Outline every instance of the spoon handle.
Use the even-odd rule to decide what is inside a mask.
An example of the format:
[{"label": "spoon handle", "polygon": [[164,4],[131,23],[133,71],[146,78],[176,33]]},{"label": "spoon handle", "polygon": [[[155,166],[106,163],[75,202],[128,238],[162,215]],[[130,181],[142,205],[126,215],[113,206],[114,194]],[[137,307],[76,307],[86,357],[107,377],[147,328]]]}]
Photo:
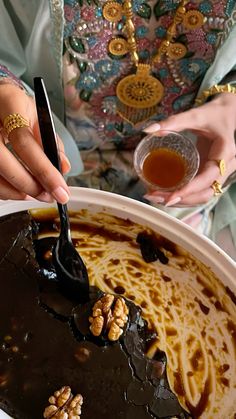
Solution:
[{"label": "spoon handle", "polygon": [[41,136],[43,147],[46,155],[53,165],[61,172],[61,165],[59,156],[58,152],[57,141],[57,137],[51,111],[48,97],[44,83],[43,79],[40,77],[34,77],[34,84],[35,96],[38,118]]},{"label": "spoon handle", "polygon": [[[53,119],[49,101],[47,93],[43,79],[40,77],[34,77],[34,83],[35,97],[39,124],[43,148],[46,155],[53,165],[62,173],[61,168],[61,164],[58,151],[57,141],[57,137]],[[67,208],[66,204],[57,203],[59,213],[61,222],[61,235],[66,235],[70,240],[70,226]]]},{"label": "spoon handle", "polygon": [[67,237],[68,241],[72,241],[71,236],[70,225],[68,213],[67,206],[68,205],[64,204],[57,203],[61,223],[60,236],[64,238]]}]

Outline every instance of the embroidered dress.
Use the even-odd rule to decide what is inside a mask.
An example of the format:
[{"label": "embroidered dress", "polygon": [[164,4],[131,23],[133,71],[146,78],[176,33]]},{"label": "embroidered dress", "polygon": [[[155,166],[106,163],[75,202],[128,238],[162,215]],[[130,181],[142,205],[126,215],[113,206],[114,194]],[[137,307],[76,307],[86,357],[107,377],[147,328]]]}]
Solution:
[{"label": "embroidered dress", "polygon": [[[65,0],[64,54],[63,58],[64,74],[64,90],[66,105],[67,125],[75,138],[81,153],[85,169],[81,175],[72,181],[73,185],[86,186],[111,191],[142,200],[146,189],[135,174],[132,161],[134,149],[142,137],[142,133],[120,117],[117,113],[116,85],[122,77],[132,73],[133,69],[129,54],[114,56],[109,51],[109,42],[114,38],[123,37],[124,20],[114,23],[104,19],[102,11],[105,1]],[[217,50],[225,39],[232,24],[232,13],[236,3],[232,0],[210,1],[193,0],[187,3],[186,9],[204,17],[204,24],[196,28],[187,28],[182,24],[177,25],[177,35],[175,41],[184,45],[187,52],[181,60],[175,60],[163,56],[160,62],[151,67],[153,75],[159,79],[165,87],[165,92],[157,113],[151,120],[158,121],[171,115],[188,109],[192,106],[204,76],[214,60]],[[167,27],[171,24],[179,1],[161,0],[157,1],[133,0],[133,6],[135,33],[138,45],[138,53],[142,62],[149,63],[166,34]]]}]

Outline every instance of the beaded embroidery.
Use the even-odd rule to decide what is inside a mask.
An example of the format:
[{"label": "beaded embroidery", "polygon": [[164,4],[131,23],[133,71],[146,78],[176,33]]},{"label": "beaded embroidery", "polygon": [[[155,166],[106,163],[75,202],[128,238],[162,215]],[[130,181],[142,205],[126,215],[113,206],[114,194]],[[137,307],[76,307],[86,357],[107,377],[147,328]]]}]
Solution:
[{"label": "beaded embroidery", "polygon": [[50,5],[51,9],[50,9],[53,26],[54,44],[54,53],[57,65],[59,72],[60,77],[62,74],[61,58],[63,46],[62,41],[62,35],[61,31],[63,26],[62,24],[63,20],[63,0],[51,0]]},{"label": "beaded embroidery", "polygon": [[[64,60],[67,64],[65,69],[66,77],[65,96],[69,110],[69,124],[82,150],[86,149],[84,160],[87,168],[87,161],[91,157],[89,174],[93,172],[94,165],[100,164],[106,154],[106,150],[114,149],[118,154],[121,149],[130,149],[136,145],[141,136],[131,125],[121,119],[116,112],[116,100],[115,89],[119,80],[133,70],[128,53],[121,57],[113,56],[108,52],[108,44],[113,37],[122,36],[122,21],[118,23],[105,21],[101,14],[101,10],[104,0],[98,4],[91,0],[84,0],[78,8],[79,1],[65,0],[66,13],[65,38],[65,45],[71,44],[65,53]],[[187,29],[182,25],[178,25],[178,34],[175,42],[180,42],[186,46],[187,50],[186,56],[178,61],[174,61],[167,57],[155,65],[153,73],[165,86],[165,95],[159,107],[158,113],[151,120],[159,120],[165,118],[172,113],[184,111],[193,105],[197,92],[207,70],[213,61],[218,48],[229,33],[229,28],[236,19],[234,10],[235,2],[231,0],[212,1],[204,0],[192,0],[186,6],[187,10],[197,10],[204,14],[206,20],[203,26],[194,30]],[[167,27],[171,24],[175,10],[178,6],[179,1],[163,0],[133,0],[134,21],[140,57],[147,62],[159,46],[166,32]],[[81,133],[86,131],[81,128],[77,131],[77,124],[81,127],[85,124],[96,130],[93,134],[89,136],[89,142]],[[71,43],[72,34],[80,44],[80,50],[76,53]],[[89,150],[90,148],[97,151],[96,164]],[[150,28],[150,20],[154,22],[154,27]],[[132,164],[132,156],[129,156],[129,164]],[[77,117],[77,123],[71,121]],[[113,159],[110,154],[109,160]]]}]

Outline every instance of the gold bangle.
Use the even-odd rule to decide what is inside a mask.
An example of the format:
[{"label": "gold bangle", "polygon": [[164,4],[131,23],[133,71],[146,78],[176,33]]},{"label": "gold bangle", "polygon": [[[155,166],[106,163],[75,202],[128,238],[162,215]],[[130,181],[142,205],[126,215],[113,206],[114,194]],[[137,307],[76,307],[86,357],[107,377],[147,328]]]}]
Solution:
[{"label": "gold bangle", "polygon": [[15,129],[18,128],[29,127],[29,122],[23,117],[19,114],[18,113],[14,113],[7,116],[5,118],[3,122],[3,126],[6,132],[7,136]]},{"label": "gold bangle", "polygon": [[221,93],[231,93],[236,94],[236,87],[231,86],[230,84],[225,84],[227,85],[215,85],[206,90],[203,91],[200,96],[195,99],[195,104],[198,105],[202,105],[208,98],[210,96]]}]

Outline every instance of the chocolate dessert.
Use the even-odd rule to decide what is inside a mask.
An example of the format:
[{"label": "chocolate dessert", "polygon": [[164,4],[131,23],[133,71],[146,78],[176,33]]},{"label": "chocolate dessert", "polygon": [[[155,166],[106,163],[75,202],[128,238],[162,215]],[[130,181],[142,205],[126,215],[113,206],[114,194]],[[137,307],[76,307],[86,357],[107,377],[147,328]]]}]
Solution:
[{"label": "chocolate dessert", "polygon": [[152,341],[156,338],[155,331],[149,329],[141,314],[141,309],[130,300],[122,296],[121,289],[117,288],[118,293],[113,295],[93,286],[90,287],[90,301],[85,304],[78,304],[75,295],[72,300],[63,294],[51,261],[50,252],[54,242],[53,238],[37,238],[37,226],[28,213],[18,213],[1,218],[0,223],[0,331],[0,408],[16,419],[65,418],[99,419],[104,418],[120,419],[173,418],[186,418],[190,416],[181,406],[169,386],[166,373],[166,353],[157,350],[150,360],[145,354]]}]

